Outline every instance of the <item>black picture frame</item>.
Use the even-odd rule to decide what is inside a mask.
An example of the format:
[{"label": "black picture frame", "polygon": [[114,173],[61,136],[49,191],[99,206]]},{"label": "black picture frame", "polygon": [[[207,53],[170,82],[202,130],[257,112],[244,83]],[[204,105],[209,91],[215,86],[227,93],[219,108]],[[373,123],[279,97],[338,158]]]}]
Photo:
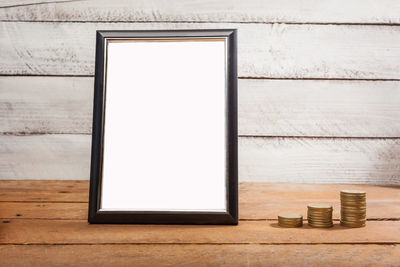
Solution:
[{"label": "black picture frame", "polygon": [[[92,137],[89,203],[88,222],[93,223],[114,223],[167,224],[217,224],[234,225],[238,224],[238,167],[237,104],[237,29],[205,29],[203,30],[162,30],[140,31],[97,31],[96,38],[96,48],[94,94]],[[106,101],[105,96],[105,60],[106,38],[187,38],[190,37],[227,38],[227,56],[226,79],[227,83],[226,101],[227,105],[226,120],[227,137],[226,144],[227,159],[226,164],[226,194],[227,212],[157,211],[100,211],[100,204],[102,177],[104,125],[105,105]]]}]

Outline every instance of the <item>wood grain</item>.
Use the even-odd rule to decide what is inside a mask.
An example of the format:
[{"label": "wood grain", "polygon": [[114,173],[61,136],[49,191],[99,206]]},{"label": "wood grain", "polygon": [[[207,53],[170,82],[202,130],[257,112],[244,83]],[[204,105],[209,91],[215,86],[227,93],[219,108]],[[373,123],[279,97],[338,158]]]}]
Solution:
[{"label": "wood grain", "polygon": [[[334,137],[396,137],[400,135],[400,81],[379,81],[369,82],[365,81],[273,80],[261,80],[239,79],[239,134],[245,136],[311,136]],[[93,77],[0,77],[0,132],[4,134],[22,134],[91,133],[93,88]]]},{"label": "wood grain", "polygon": [[[307,204],[314,202],[325,202],[333,205],[334,209],[333,215],[336,220],[340,215],[339,191],[345,189],[361,189],[366,191],[368,207],[367,218],[371,220],[400,220],[400,187],[387,187],[367,185],[334,185],[304,184],[240,183],[239,198],[240,220],[276,220],[278,213],[285,211],[305,213]],[[63,219],[68,220],[73,219],[87,220],[87,206],[89,186],[87,181],[36,181],[32,180],[12,181],[0,181],[0,219]]]},{"label": "wood grain", "polygon": [[335,137],[400,137],[400,82],[376,81],[371,82],[361,81],[328,81],[306,80],[239,80],[239,134],[243,135],[266,136],[312,136]]},{"label": "wood grain", "polygon": [[358,79],[400,79],[400,27],[383,26],[304,25],[268,24],[241,24],[191,23],[58,23],[0,22],[0,49],[3,53],[0,59],[0,75],[93,75],[94,70],[95,36],[95,30],[178,29],[189,28],[193,29],[216,28],[238,28],[239,32],[238,51],[239,61],[238,71],[240,77],[299,78],[323,78]]},{"label": "wood grain", "polygon": [[[74,218],[54,219],[56,215],[65,212],[64,216],[73,216],[83,212],[78,205],[87,205],[87,203],[62,203],[42,202],[38,199],[36,203],[8,202],[0,202],[0,214],[3,214],[5,205],[21,205],[30,204],[43,205],[42,210],[27,210],[28,216],[39,215],[36,219],[28,219],[22,214],[16,218],[0,218],[0,256],[4,266],[68,266],[75,265],[96,266],[100,264],[106,266],[233,266],[278,266],[290,264],[290,266],[316,266],[327,265],[331,266],[378,265],[389,265],[396,266],[400,253],[400,221],[368,221],[365,228],[344,228],[335,223],[335,227],[328,229],[319,229],[311,228],[306,224],[300,228],[279,228],[275,221],[241,221],[238,226],[140,225],[90,225],[84,220],[78,220]],[[293,184],[240,183],[240,198],[242,202],[250,201],[248,207],[241,206],[241,211],[246,211],[252,204],[262,204],[268,201],[275,201],[275,208],[282,207],[295,200],[324,201],[338,196],[338,190],[345,188],[359,188],[367,191],[368,205],[370,211],[370,201],[386,200],[389,205],[399,201],[400,187],[387,187],[360,185],[317,185]],[[22,201],[29,198],[29,194],[37,192],[51,197],[43,201],[58,200],[61,194],[68,194],[77,199],[83,198],[83,190],[87,193],[88,181],[0,181],[0,190],[7,192]],[[0,201],[8,196],[0,194]]]},{"label": "wood grain", "polygon": [[13,219],[0,222],[1,226],[0,237],[0,244],[144,244],[148,243],[155,244],[263,244],[332,244],[337,243],[341,244],[352,243],[400,244],[400,221],[367,221],[367,227],[359,228],[349,228],[343,227],[336,223],[332,229],[311,228],[306,224],[300,229],[278,227],[277,222],[261,221],[241,221],[239,226],[219,226],[205,225],[201,226],[191,225],[106,225],[88,224],[86,220],[82,221],[68,220],[25,220]]},{"label": "wood grain", "polygon": [[[0,180],[0,201],[15,202],[69,202],[67,203],[80,202],[87,203],[88,199],[89,185],[88,181],[74,180],[67,181],[63,180],[46,180],[45,182],[38,180]],[[44,182],[46,186],[43,186]]]},{"label": "wood grain", "polygon": [[[276,220],[279,213],[284,212],[294,212],[303,214],[307,214],[307,205],[313,202],[326,202],[332,204],[334,208],[333,215],[334,220],[338,221],[340,218],[340,208],[339,197],[331,198],[326,198],[321,195],[319,199],[312,200],[300,198],[298,193],[288,193],[287,195],[291,197],[291,200],[282,200],[267,196],[261,197],[259,201],[255,201],[255,198],[246,199],[243,192],[240,194],[239,207],[240,211],[239,216],[240,220]],[[39,200],[34,200],[37,202],[0,202],[0,219],[28,219],[87,220],[88,203],[67,203],[39,202]],[[368,205],[367,220],[400,220],[400,200],[392,199],[389,198],[381,200],[372,199],[368,197]]]},{"label": "wood grain", "polygon": [[121,0],[114,0],[111,4],[108,0],[76,1],[56,1],[44,0],[18,1],[3,1],[0,5],[0,20],[47,21],[117,21],[141,22],[143,21],[188,22],[258,22],[323,23],[400,23],[400,4],[394,0],[371,0],[365,1],[357,0],[353,1],[337,0],[322,1],[312,0],[291,1],[255,0],[242,1],[238,0],[201,1],[175,0],[164,1],[150,0],[137,0],[133,1]]},{"label": "wood grain", "polygon": [[12,134],[21,135],[25,134],[64,133],[91,133],[92,121],[93,83],[93,78],[55,77],[0,77],[0,132],[7,134]]},{"label": "wood grain", "polygon": [[272,245],[259,245],[247,244],[245,245],[59,245],[55,246],[47,245],[36,245],[22,246],[14,245],[0,246],[0,255],[5,266],[73,266],[77,265],[84,266],[267,266],[326,266],[339,267],[371,265],[376,266],[397,266],[400,252],[400,245]]},{"label": "wood grain", "polygon": [[91,135],[70,135],[43,135],[21,136],[0,136],[0,179],[63,179],[84,180],[89,179],[90,170],[89,169],[90,163]]},{"label": "wood grain", "polygon": [[400,178],[400,164],[399,166],[400,144],[400,139],[359,139],[311,138],[241,138],[239,148],[239,177],[244,181],[294,182],[303,183],[369,183],[385,185],[394,184],[399,184]]},{"label": "wood grain", "polygon": [[[239,142],[239,181],[299,182],[308,183],[341,183],[393,185],[399,185],[400,177],[400,167],[398,163],[400,155],[400,139],[379,139],[291,138],[266,138],[240,137]],[[0,135],[0,167],[1,179],[56,179],[85,180],[89,178],[91,135],[82,135],[65,134],[57,135],[12,136]]]}]

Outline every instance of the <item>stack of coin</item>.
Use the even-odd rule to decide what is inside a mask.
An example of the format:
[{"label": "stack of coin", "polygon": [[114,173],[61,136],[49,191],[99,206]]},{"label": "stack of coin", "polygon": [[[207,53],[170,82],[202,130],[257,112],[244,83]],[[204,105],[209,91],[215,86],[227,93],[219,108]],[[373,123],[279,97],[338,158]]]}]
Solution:
[{"label": "stack of coin", "polygon": [[278,214],[278,225],[282,227],[289,227],[287,228],[296,227],[301,227],[303,224],[303,218],[301,214],[291,213],[282,213]]},{"label": "stack of coin", "polygon": [[364,227],[366,222],[366,192],[357,190],[342,190],[340,194],[341,204],[341,222],[340,220],[342,226],[351,227]]},{"label": "stack of coin", "polygon": [[313,227],[324,228],[332,227],[333,226],[332,217],[332,213],[333,209],[331,205],[325,204],[309,204],[308,207],[308,215],[307,213],[308,224]]}]

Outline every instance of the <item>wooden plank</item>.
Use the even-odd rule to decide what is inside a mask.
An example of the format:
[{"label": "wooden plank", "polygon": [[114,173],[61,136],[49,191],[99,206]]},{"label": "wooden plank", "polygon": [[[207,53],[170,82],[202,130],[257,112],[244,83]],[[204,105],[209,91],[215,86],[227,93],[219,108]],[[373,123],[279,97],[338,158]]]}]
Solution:
[{"label": "wooden plank", "polygon": [[259,221],[241,221],[239,226],[185,225],[104,225],[88,224],[86,220],[82,221],[68,220],[23,220],[13,219],[0,221],[2,231],[0,233],[0,244],[144,244],[148,243],[155,244],[187,244],[191,243],[200,244],[293,244],[319,244],[324,243],[329,244],[338,243],[342,244],[365,243],[400,244],[400,221],[368,221],[366,227],[360,228],[345,228],[336,223],[333,228],[327,229],[311,228],[306,224],[300,229],[278,227],[277,222]]},{"label": "wooden plank", "polygon": [[306,80],[239,80],[239,134],[243,135],[264,136],[312,136],[335,137],[400,137],[400,82],[364,81],[328,81]]},{"label": "wooden plank", "polygon": [[[242,137],[239,140],[239,178],[241,182],[251,181],[319,183],[371,184],[388,185],[400,185],[400,167],[398,163],[400,159],[400,139],[362,139],[300,138],[264,138]],[[76,135],[62,134],[64,135],[0,136],[0,171],[2,180],[13,179],[59,179],[84,180],[89,178],[91,135]]]},{"label": "wooden plank", "polygon": [[[309,184],[286,184],[264,183],[247,183],[240,183],[239,198],[240,220],[269,220],[276,219],[277,214],[284,211],[299,212],[305,215],[307,204],[314,202],[325,202],[334,206],[333,217],[339,219],[339,191],[345,189],[361,189],[367,192],[368,211],[366,216],[370,220],[400,220],[400,187],[387,187],[367,185],[331,185]],[[85,220],[87,216],[87,206],[89,186],[88,181],[76,181],[48,180],[44,181],[24,180],[16,181],[0,180],[0,218],[7,219],[17,218],[26,219],[78,219]]]},{"label": "wooden plank", "polygon": [[[237,0],[208,1],[206,4],[200,1],[172,0],[167,1],[145,0],[128,1],[124,0],[114,0],[111,4],[108,0],[84,1],[52,1],[46,4],[44,0],[28,1],[1,1],[0,20],[49,21],[121,21],[140,22],[144,21],[191,22],[273,22],[326,23],[399,23],[400,4],[394,0],[347,1],[343,0],[333,0],[321,2],[317,0],[288,1],[258,0],[241,1]],[[4,7],[17,6],[10,8]]]},{"label": "wooden plank", "polygon": [[312,183],[341,183],[395,185],[399,185],[400,177],[400,139],[359,139],[311,138],[242,138],[239,143],[239,176],[242,181],[254,181]]},{"label": "wooden plank", "polygon": [[[340,216],[340,207],[339,196],[332,198],[327,198],[320,194],[321,197],[312,200],[308,200],[304,197],[300,198],[300,193],[286,193],[286,198],[274,198],[275,194],[271,193],[270,191],[262,193],[256,191],[253,195],[259,196],[258,200],[254,197],[246,198],[246,194],[241,191],[239,203],[239,214],[240,220],[276,220],[279,213],[284,212],[294,212],[303,214],[305,219],[307,212],[307,205],[313,202],[320,202],[332,204],[334,208],[333,215],[334,220],[339,220]],[[37,199],[36,202],[0,202],[0,219],[38,219],[83,220],[87,220],[88,203],[67,203],[39,202]],[[400,202],[399,198],[395,199],[388,197],[385,199],[379,200],[368,198],[367,220],[400,220]],[[69,199],[64,201],[70,201]]]},{"label": "wooden plank", "polygon": [[[249,136],[312,136],[335,137],[396,137],[400,135],[400,81],[342,81],[330,80],[326,81],[312,80],[261,80],[239,79],[239,134]],[[93,86],[93,77],[22,77],[8,76],[0,78],[0,132],[8,134],[49,133],[91,133]]]},{"label": "wooden plank", "polygon": [[279,212],[292,212],[301,213],[305,217],[307,213],[307,204],[314,203],[327,203],[333,205],[333,215],[334,219],[340,219],[340,197],[339,192],[344,189],[358,189],[367,191],[367,218],[371,220],[388,219],[393,219],[398,220],[400,217],[400,187],[388,187],[365,185],[333,185],[310,184],[254,183],[241,183],[239,196],[240,204],[240,210],[239,214],[241,219],[276,219]]},{"label": "wooden plank", "polygon": [[63,134],[61,135],[43,135],[21,136],[0,136],[0,179],[65,179],[84,180],[89,179],[90,172],[89,168],[90,164],[91,135],[73,135]]},{"label": "wooden plank", "polygon": [[36,245],[22,246],[14,245],[0,246],[0,255],[5,266],[73,266],[78,263],[82,266],[266,266],[341,266],[397,266],[400,253],[400,245],[321,245],[315,246],[303,245],[209,245],[60,245],[56,246],[46,245]]},{"label": "wooden plank", "polygon": [[79,202],[88,203],[89,181],[73,180],[68,181],[64,180],[0,180],[0,201],[13,202],[17,201],[28,202]]},{"label": "wooden plank", "polygon": [[86,220],[88,217],[88,203],[45,203],[35,202],[37,203],[0,202],[0,219],[45,219],[76,220]]},{"label": "wooden plank", "polygon": [[240,77],[301,78],[334,78],[357,79],[400,79],[400,27],[385,26],[337,25],[297,25],[275,24],[185,23],[54,23],[2,22],[0,28],[0,49],[2,53],[0,60],[0,74],[7,75],[23,74],[32,75],[93,75],[94,69],[95,47],[95,30],[180,29],[188,28],[193,29],[216,28],[239,28],[238,52],[239,60],[238,72]]},{"label": "wooden plank", "polygon": [[0,4],[0,8],[19,8],[25,6],[32,5],[36,5],[54,3],[67,2],[68,0],[67,1],[63,0],[39,0],[41,1],[35,0],[2,0]]},{"label": "wooden plank", "polygon": [[93,78],[55,77],[0,77],[0,132],[8,134],[17,134],[70,133],[91,133],[92,121],[93,83]]}]

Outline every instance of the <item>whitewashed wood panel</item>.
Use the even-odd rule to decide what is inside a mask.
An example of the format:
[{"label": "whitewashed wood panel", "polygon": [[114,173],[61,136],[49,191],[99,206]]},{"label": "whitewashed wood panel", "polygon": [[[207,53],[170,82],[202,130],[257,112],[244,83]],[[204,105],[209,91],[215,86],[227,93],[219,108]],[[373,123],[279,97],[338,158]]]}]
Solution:
[{"label": "whitewashed wood panel", "polygon": [[93,78],[79,77],[81,78],[67,77],[24,77],[15,76],[11,77],[0,77],[0,133],[21,135],[26,134],[61,133],[91,133],[92,119],[93,87]]},{"label": "whitewashed wood panel", "polygon": [[[66,2],[70,0],[68,0],[0,0],[0,8],[10,8],[26,6],[33,5],[39,5],[44,4],[55,3]],[[71,1],[75,1],[73,0],[71,0]]]},{"label": "whitewashed wood panel", "polygon": [[239,64],[238,69],[240,77],[302,78],[334,78],[357,79],[400,79],[400,27],[385,26],[335,25],[303,25],[269,24],[161,23],[48,23],[2,22],[0,29],[0,49],[2,53],[0,60],[0,74],[57,75],[93,75],[94,69],[95,45],[95,30],[118,29],[122,30],[149,29],[173,29],[190,28],[194,29],[209,28],[239,28],[239,42],[238,47]]},{"label": "whitewashed wood panel", "polygon": [[385,185],[400,184],[400,139],[362,139],[308,138],[240,138],[239,175],[244,181],[258,181],[312,183],[357,183],[366,184],[373,183]]},{"label": "whitewashed wood panel", "polygon": [[[239,141],[239,181],[297,182],[312,183],[332,183],[393,184],[400,184],[400,140],[388,139],[360,139],[296,138],[255,138],[241,137]],[[0,136],[0,179],[89,179],[91,135],[61,135],[7,136]]]},{"label": "whitewashed wood panel", "polygon": [[[257,80],[239,79],[239,134],[249,136],[310,136],[339,137],[400,137],[400,82],[394,81],[340,81],[330,80],[326,81],[312,80]],[[6,134],[53,133],[91,133],[93,88],[93,77],[22,77],[10,76],[0,78],[0,133]]]},{"label": "whitewashed wood panel", "polygon": [[0,1],[0,20],[56,21],[139,21],[192,22],[280,22],[319,23],[400,23],[400,1],[392,0],[300,0],[295,1],[291,0],[220,0],[216,1],[192,0],[115,0],[67,1],[20,0],[16,1]]},{"label": "whitewashed wood panel", "polygon": [[269,136],[313,136],[336,137],[400,137],[400,82],[384,81],[303,80],[239,80],[239,134],[244,135]]},{"label": "whitewashed wood panel", "polygon": [[58,134],[56,135],[9,136],[0,136],[0,179],[59,179],[65,180],[73,179],[82,180],[89,179],[90,171],[90,155],[91,135],[69,135]]}]

